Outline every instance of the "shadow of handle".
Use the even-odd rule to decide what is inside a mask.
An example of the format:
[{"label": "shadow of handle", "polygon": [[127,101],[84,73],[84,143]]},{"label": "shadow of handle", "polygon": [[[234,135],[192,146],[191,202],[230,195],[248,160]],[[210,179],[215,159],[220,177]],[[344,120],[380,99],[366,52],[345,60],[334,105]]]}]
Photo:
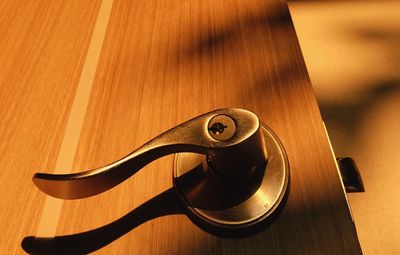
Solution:
[{"label": "shadow of handle", "polygon": [[30,236],[24,238],[21,245],[25,252],[32,254],[85,254],[93,252],[109,244],[138,226],[152,219],[163,216],[177,214],[184,214],[184,210],[178,197],[174,189],[170,188],[138,207],[119,219],[111,223],[96,229],[76,234],[59,236],[52,238],[45,238]]}]

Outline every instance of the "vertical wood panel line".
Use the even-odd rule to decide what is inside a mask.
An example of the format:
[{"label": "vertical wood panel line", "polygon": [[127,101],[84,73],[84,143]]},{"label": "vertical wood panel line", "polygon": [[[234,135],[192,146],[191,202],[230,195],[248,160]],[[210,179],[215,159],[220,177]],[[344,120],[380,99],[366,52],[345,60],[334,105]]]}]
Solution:
[{"label": "vertical wood panel line", "polygon": [[[89,45],[87,53],[80,77],[70,114],[58,156],[54,173],[59,174],[72,169],[74,159],[78,145],[80,134],[86,113],[95,74],[107,28],[113,4],[113,0],[102,0],[91,39]],[[63,200],[47,196],[44,205],[36,233],[36,237],[54,237],[56,232],[63,204]]]}]

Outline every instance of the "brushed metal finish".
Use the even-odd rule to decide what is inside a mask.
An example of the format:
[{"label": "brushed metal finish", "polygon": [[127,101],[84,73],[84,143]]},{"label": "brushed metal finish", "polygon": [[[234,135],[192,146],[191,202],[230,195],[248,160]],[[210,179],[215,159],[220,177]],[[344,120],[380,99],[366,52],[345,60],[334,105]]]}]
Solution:
[{"label": "brushed metal finish", "polygon": [[[241,175],[232,177],[215,171],[206,156],[192,153],[180,153],[175,155],[173,178],[175,187],[189,213],[190,218],[198,225],[211,233],[224,236],[243,236],[261,230],[265,223],[270,222],[281,204],[288,189],[289,173],[289,165],[285,151],[279,140],[267,126],[263,125],[261,128],[268,153],[268,160],[254,167],[240,171]],[[256,153],[252,151],[246,151],[245,154]],[[247,155],[239,155],[243,157]]]},{"label": "brushed metal finish", "polygon": [[[186,122],[161,134],[127,156],[107,166],[84,172],[63,175],[38,173],[33,177],[34,183],[44,192],[55,197],[67,199],[73,199],[82,198],[98,194],[111,188],[128,178],[152,161],[162,156],[178,152],[193,152],[176,155],[173,174],[175,187],[189,213],[189,217],[200,226],[217,235],[245,236],[263,228],[261,224],[271,217],[281,203],[287,191],[289,173],[287,157],[281,144],[277,138],[268,127],[260,125],[260,121],[254,113],[240,109],[228,108],[209,112]],[[209,128],[217,124],[217,133]],[[224,132],[228,132],[228,136],[224,136]],[[267,151],[269,156],[267,160]]]},{"label": "brushed metal finish", "polygon": [[[36,173],[33,178],[33,181],[39,189],[52,196],[65,199],[77,199],[92,196],[106,191],[122,182],[134,174],[147,164],[163,156],[179,152],[194,152],[208,155],[213,162],[213,166],[221,172],[237,166],[241,169],[247,169],[266,161],[266,152],[264,146],[263,137],[260,130],[260,123],[258,117],[252,112],[240,109],[228,108],[214,111],[199,116],[165,132],[157,137],[151,140],[130,154],[119,160],[106,166],[100,168],[78,173],[68,174],[56,174]],[[234,135],[230,138],[223,141],[217,140],[211,137],[208,130],[208,124],[214,117],[220,115],[226,115],[233,119],[236,126]],[[235,175],[239,173],[235,171],[231,171],[228,175]],[[246,151],[251,151],[251,153],[246,153]]]}]

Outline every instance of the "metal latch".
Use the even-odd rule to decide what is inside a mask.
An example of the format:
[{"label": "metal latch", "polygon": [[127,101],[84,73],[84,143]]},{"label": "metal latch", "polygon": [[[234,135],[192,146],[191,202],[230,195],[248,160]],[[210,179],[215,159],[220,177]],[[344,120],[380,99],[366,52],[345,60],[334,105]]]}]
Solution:
[{"label": "metal latch", "polygon": [[363,192],[365,191],[361,176],[359,172],[358,168],[355,162],[352,158],[348,157],[343,157],[345,158],[338,158],[336,159],[337,161],[341,177],[343,184],[347,193],[358,192]]}]

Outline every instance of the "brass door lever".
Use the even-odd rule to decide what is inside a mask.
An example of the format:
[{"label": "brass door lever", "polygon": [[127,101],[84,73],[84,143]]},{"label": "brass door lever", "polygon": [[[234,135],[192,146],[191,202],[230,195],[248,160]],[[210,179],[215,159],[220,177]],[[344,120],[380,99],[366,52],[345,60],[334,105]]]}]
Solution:
[{"label": "brass door lever", "polygon": [[174,186],[188,212],[189,217],[198,225],[215,234],[238,235],[244,235],[251,227],[258,226],[273,214],[284,199],[287,189],[289,177],[288,161],[283,147],[274,133],[266,126],[262,124],[254,113],[240,109],[228,108],[210,112],[194,118],[163,133],[145,144],[130,154],[115,162],[100,168],[78,173],[57,175],[53,174],[37,173],[33,176],[33,181],[39,189],[51,196],[64,199],[76,199],[88,197],[104,192],[122,182],[134,174],[147,164],[165,155],[177,153],[174,162],[173,178]]}]

